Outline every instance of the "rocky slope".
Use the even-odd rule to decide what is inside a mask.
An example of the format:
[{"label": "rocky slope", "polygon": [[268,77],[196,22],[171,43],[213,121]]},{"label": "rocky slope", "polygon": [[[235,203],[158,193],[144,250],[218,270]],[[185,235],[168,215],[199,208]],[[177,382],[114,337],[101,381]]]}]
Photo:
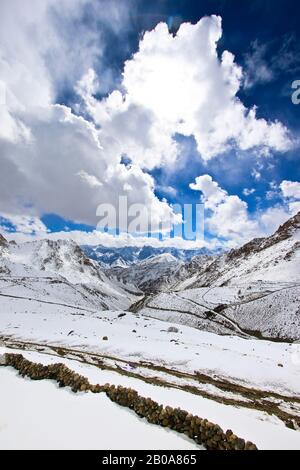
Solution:
[{"label": "rocky slope", "polygon": [[144,293],[153,293],[168,290],[172,287],[174,277],[178,278],[180,276],[180,272],[184,269],[184,262],[178,260],[172,255],[167,253],[149,258],[143,261],[127,267],[113,267],[106,270],[106,273],[109,278],[127,284],[134,285]]},{"label": "rocky slope", "polygon": [[8,245],[8,243],[4,237],[0,234],[0,249],[2,248],[6,248]]},{"label": "rocky slope", "polygon": [[235,285],[247,282],[256,282],[260,281],[277,282],[300,282],[300,213],[298,213],[284,224],[270,237],[253,240],[239,248],[218,257],[210,263],[204,263],[194,277],[188,280],[184,287],[202,287],[216,285]]},{"label": "rocky slope", "polygon": [[141,314],[159,319],[192,326],[196,328],[221,334],[236,334],[240,336],[292,341],[300,339],[300,213],[282,225],[271,237],[254,240],[235,250],[214,258],[196,258],[180,267],[173,277],[171,285],[161,293],[149,296],[138,306]]},{"label": "rocky slope", "polygon": [[131,288],[120,283],[109,280],[98,264],[87,257],[75,242],[63,240],[56,241],[48,240],[35,241],[19,244],[8,244],[4,238],[0,264],[0,296],[22,297],[61,304],[78,305],[85,308],[97,308],[101,310],[113,309],[117,310],[127,308],[135,301],[139,294],[135,288]]}]

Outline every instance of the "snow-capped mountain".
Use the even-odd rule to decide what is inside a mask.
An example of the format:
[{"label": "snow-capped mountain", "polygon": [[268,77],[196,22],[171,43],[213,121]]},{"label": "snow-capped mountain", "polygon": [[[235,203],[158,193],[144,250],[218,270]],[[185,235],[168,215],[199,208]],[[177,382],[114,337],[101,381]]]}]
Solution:
[{"label": "snow-capped mountain", "polygon": [[0,295],[9,298],[9,296],[21,297],[44,301],[69,304],[89,308],[96,308],[100,310],[114,309],[118,310],[126,308],[138,297],[137,289],[131,289],[119,283],[110,281],[97,263],[87,257],[75,242],[63,240],[56,241],[48,240],[35,241],[18,244],[12,243],[8,244],[2,236],[1,240],[2,250],[0,257]]},{"label": "snow-capped mountain", "polygon": [[217,285],[235,285],[247,282],[265,281],[274,282],[300,282],[300,213],[298,213],[279,228],[272,236],[265,238],[255,239],[237,249],[234,249],[227,253],[215,258],[211,263],[209,260],[200,267],[197,273],[186,282],[185,287],[189,286],[198,287]]},{"label": "snow-capped mountain", "polygon": [[6,248],[8,245],[8,243],[4,237],[0,234],[0,249],[2,248]]},{"label": "snow-capped mountain", "polygon": [[[130,253],[130,261],[114,257],[120,255],[108,249],[111,264],[110,268],[105,268],[105,264],[98,260],[109,278],[133,285],[147,294],[176,290],[177,291],[193,288],[230,285],[234,285],[257,282],[262,280],[270,282],[300,282],[299,266],[300,242],[299,213],[283,225],[271,237],[255,239],[241,247],[220,255],[207,255],[204,250],[191,258],[189,258],[200,250],[169,250],[157,255],[157,249],[145,246],[143,250],[129,247],[124,248],[124,253]],[[99,251],[103,252],[102,248],[96,247],[93,252],[92,257]],[[85,252],[90,253],[90,247],[85,247]]]},{"label": "snow-capped mountain", "polygon": [[[119,384],[118,379],[131,383],[133,388],[141,385],[143,394],[157,393],[160,399],[161,389],[174,391],[174,397],[182,397],[181,407],[194,402],[192,411],[199,414],[199,402],[202,407],[201,415],[207,417],[207,408],[215,416],[220,416],[220,411],[225,410],[231,423],[231,413],[237,413],[237,423],[244,423],[245,429],[251,428],[247,419],[252,416],[254,427],[264,422],[286,429],[282,423],[288,423],[298,429],[299,415],[299,364],[293,344],[283,344],[300,338],[299,280],[299,218],[296,217],[279,229],[272,237],[253,242],[219,257],[199,256],[186,263],[167,253],[153,256],[125,268],[116,267],[105,270],[98,263],[88,258],[76,244],[68,241],[53,242],[48,240],[21,244],[9,243],[1,236],[0,257],[0,353],[18,350],[39,362],[64,362],[76,368],[77,373],[88,375],[93,382],[105,383],[108,374]],[[146,295],[134,289],[133,283],[142,287]],[[285,280],[278,280],[282,268]],[[276,274],[275,280],[270,281],[273,270]],[[191,399],[186,399],[189,390]],[[263,270],[265,276],[260,282]]]},{"label": "snow-capped mountain", "polygon": [[18,245],[0,238],[0,299],[24,299],[17,309],[29,308],[26,301],[32,301],[97,310],[132,310],[146,316],[221,334],[233,334],[245,337],[258,337],[291,340],[300,339],[300,213],[282,225],[271,237],[253,240],[241,247],[221,255],[208,256],[203,254],[185,262],[167,250],[159,254],[150,247],[138,250],[125,248],[125,252],[142,259],[125,266],[103,267],[102,263],[89,258],[76,243],[69,241],[54,241],[46,240],[29,242]]},{"label": "snow-capped mountain", "polygon": [[191,262],[184,265],[176,272],[168,289],[159,289],[161,293],[146,298],[139,306],[139,312],[144,315],[166,321],[170,321],[221,334],[236,334],[243,337],[272,338],[279,340],[298,340],[300,336],[300,212],[283,225],[270,237],[254,240],[235,250],[214,258],[207,257],[194,258]]},{"label": "snow-capped mountain", "polygon": [[196,256],[213,254],[207,248],[193,249],[182,249],[171,247],[167,247],[161,248],[149,246],[147,245],[142,247],[132,246],[119,247],[115,248],[113,247],[105,247],[101,245],[96,246],[84,245],[80,247],[88,257],[98,262],[103,266],[110,267],[114,267],[118,266],[123,267],[129,266],[150,258],[164,254],[169,254],[181,261],[187,262]]},{"label": "snow-capped mountain", "polygon": [[125,284],[135,285],[139,289],[145,293],[152,293],[170,289],[173,283],[173,279],[180,276],[180,272],[184,267],[184,262],[179,260],[169,253],[164,253],[157,256],[153,256],[135,264],[125,267],[111,267],[105,271],[108,277],[113,280],[120,281]]}]

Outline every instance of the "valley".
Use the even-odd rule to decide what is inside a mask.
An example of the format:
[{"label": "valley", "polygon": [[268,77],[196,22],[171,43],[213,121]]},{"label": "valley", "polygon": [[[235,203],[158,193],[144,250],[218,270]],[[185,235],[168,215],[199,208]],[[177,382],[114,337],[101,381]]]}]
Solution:
[{"label": "valley", "polygon": [[167,405],[174,404],[233,431],[263,448],[283,442],[294,448],[300,448],[300,343],[300,278],[299,263],[300,215],[298,214],[268,239],[259,240],[227,253],[210,255],[206,253],[185,261],[169,253],[160,253],[126,266],[107,266],[86,256],[86,248],[82,249],[73,242],[42,240],[16,245],[1,238],[0,259],[0,355],[8,352],[21,353],[28,359],[45,364],[59,361],[101,383],[126,384]]}]

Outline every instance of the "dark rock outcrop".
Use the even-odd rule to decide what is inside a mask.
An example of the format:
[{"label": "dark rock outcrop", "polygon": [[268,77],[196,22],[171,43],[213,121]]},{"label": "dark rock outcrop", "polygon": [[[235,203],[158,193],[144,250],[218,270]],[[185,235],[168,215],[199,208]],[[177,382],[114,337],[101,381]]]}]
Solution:
[{"label": "dark rock outcrop", "polygon": [[0,249],[1,247],[6,248],[8,247],[8,243],[6,239],[0,234]]}]

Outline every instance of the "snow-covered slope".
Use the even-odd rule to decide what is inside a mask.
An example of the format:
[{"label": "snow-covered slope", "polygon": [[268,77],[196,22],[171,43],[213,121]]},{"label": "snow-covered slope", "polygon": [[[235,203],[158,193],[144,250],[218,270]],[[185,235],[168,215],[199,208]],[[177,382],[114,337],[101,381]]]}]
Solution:
[{"label": "snow-covered slope", "polygon": [[135,286],[145,293],[152,293],[170,289],[173,284],[173,279],[178,277],[182,268],[184,267],[184,262],[178,260],[172,255],[168,253],[164,253],[157,256],[150,257],[140,262],[127,267],[114,267],[110,268],[105,271],[108,277],[113,280],[121,281],[126,284],[128,283]]},{"label": "snow-covered slope", "polygon": [[34,299],[49,302],[60,303],[80,306],[85,308],[112,309],[125,309],[138,298],[138,292],[117,282],[110,281],[101,269],[98,264],[86,257],[78,245],[71,241],[61,240],[57,241],[43,240],[29,242],[18,245],[3,243],[0,258],[0,297],[11,296]]},{"label": "snow-covered slope", "polygon": [[166,321],[171,321],[204,330],[224,334],[234,333],[240,336],[247,337],[271,338],[279,340],[298,340],[300,336],[300,213],[278,228],[275,234],[267,238],[253,240],[240,248],[213,259],[209,257],[198,257],[180,267],[174,274],[168,290],[163,293],[148,298],[139,306],[143,315]]},{"label": "snow-covered slope", "polygon": [[11,402],[14,406],[4,406],[1,413],[0,442],[0,449],[65,450],[79,450],[136,449],[166,449],[199,450],[199,446],[183,436],[149,424],[146,420],[138,420],[131,412],[121,408],[109,400],[105,395],[83,394],[72,394],[66,390],[58,389],[53,383],[46,381],[35,382],[22,379],[14,371],[7,368],[1,371],[1,397],[4,403]]},{"label": "snow-covered slope", "polygon": [[272,236],[265,238],[255,239],[238,249],[232,250],[230,252],[218,257],[212,262],[204,265],[195,278],[191,279],[185,286],[189,285],[195,287],[218,285],[236,285],[240,283],[262,281],[277,282],[300,282],[300,212],[279,228]]},{"label": "snow-covered slope", "polygon": [[264,338],[289,341],[300,340],[300,284],[288,283],[264,283],[248,284],[233,286],[187,289],[182,291],[159,294],[145,299],[139,311],[143,315],[168,322],[172,322],[183,325],[188,325],[198,329],[225,335],[234,334],[246,338]]},{"label": "snow-covered slope", "polygon": [[[166,394],[164,398],[167,405],[172,403],[174,391],[185,399],[173,403],[217,422],[233,429],[262,446],[266,445],[267,428],[274,427],[274,434],[299,442],[300,407],[299,402],[299,345],[290,342],[300,339],[299,214],[280,228],[272,237],[253,241],[241,248],[220,256],[198,256],[187,262],[178,259],[171,253],[161,253],[147,257],[130,266],[105,269],[97,262],[88,258],[76,244],[67,241],[61,242],[39,241],[15,245],[0,237],[0,350],[23,350],[52,361],[72,361],[75,367],[83,367],[95,374],[110,374],[108,381],[126,380],[136,388],[147,385],[150,396]],[[284,422],[296,430],[284,428]],[[102,375],[98,382],[106,383]]]}]

